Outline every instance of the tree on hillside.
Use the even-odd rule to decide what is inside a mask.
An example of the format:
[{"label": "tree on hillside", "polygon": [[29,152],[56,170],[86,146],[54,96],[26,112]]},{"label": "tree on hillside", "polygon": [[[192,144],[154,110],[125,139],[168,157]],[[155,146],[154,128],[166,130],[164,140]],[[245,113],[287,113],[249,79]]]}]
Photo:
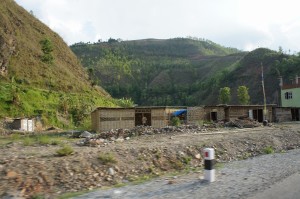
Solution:
[{"label": "tree on hillside", "polygon": [[238,100],[240,104],[245,105],[249,104],[250,100],[250,97],[248,93],[248,88],[245,86],[239,86],[237,90]]},{"label": "tree on hillside", "polygon": [[118,40],[111,38],[109,38],[108,41],[109,44],[116,43],[118,43]]},{"label": "tree on hillside", "polygon": [[223,104],[228,104],[230,102],[231,98],[230,88],[228,87],[222,87],[224,88],[220,88],[219,93],[219,102]]},{"label": "tree on hillside", "polygon": [[42,50],[44,54],[43,55],[41,58],[41,60],[45,63],[52,64],[54,59],[54,58],[52,54],[53,49],[53,45],[51,41],[49,40],[51,39],[46,38],[40,41],[41,46],[41,50]]},{"label": "tree on hillside", "polygon": [[279,46],[278,51],[280,54],[283,54],[283,50],[282,46]]}]

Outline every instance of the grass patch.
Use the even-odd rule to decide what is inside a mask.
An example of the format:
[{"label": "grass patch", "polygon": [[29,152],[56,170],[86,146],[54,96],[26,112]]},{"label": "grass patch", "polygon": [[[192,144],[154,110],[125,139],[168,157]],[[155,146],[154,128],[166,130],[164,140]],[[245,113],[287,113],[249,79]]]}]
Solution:
[{"label": "grass patch", "polygon": [[108,153],[102,153],[98,155],[98,161],[99,159],[102,164],[107,164],[105,165],[109,164],[113,164],[117,163],[117,161],[113,155],[114,154]]},{"label": "grass patch", "polygon": [[59,140],[51,140],[51,145],[60,145],[62,142]]},{"label": "grass patch", "polygon": [[34,139],[31,137],[25,137],[23,140],[23,145],[26,146],[32,146],[36,143],[35,139]]},{"label": "grass patch", "polygon": [[0,136],[0,147],[3,147],[9,144],[13,143],[10,137],[6,136]]},{"label": "grass patch", "polygon": [[264,150],[263,150],[265,154],[273,154],[274,152],[274,150],[272,146],[266,146],[268,147],[264,148]]},{"label": "grass patch", "polygon": [[157,176],[153,175],[142,175],[140,176],[132,177],[128,180],[130,181],[134,184],[136,185],[139,184],[143,183],[152,179]]},{"label": "grass patch", "polygon": [[250,156],[251,158],[251,153],[247,152],[245,152],[244,154],[243,152],[241,159],[243,159],[244,160],[249,158]]},{"label": "grass patch", "polygon": [[47,135],[39,135],[41,136],[37,136],[37,142],[42,145],[47,145],[51,144],[51,140],[49,136]]},{"label": "grass patch", "polygon": [[286,153],[287,151],[282,149],[280,152],[281,153]]},{"label": "grass patch", "polygon": [[61,147],[63,148],[58,149],[56,152],[57,155],[60,156],[66,156],[71,155],[74,151],[72,147],[68,145],[64,145],[64,146]]},{"label": "grass patch", "polygon": [[224,163],[217,162],[216,164],[215,162],[215,169],[220,169],[224,168]]},{"label": "grass patch", "polygon": [[181,170],[181,169],[185,168],[183,164],[180,160],[174,159],[175,160],[170,160],[170,162],[173,168],[177,170]]},{"label": "grass patch", "polygon": [[59,145],[61,144],[63,139],[65,138],[57,136],[45,135],[40,135],[42,136],[38,136],[37,139],[38,143],[42,145]]},{"label": "grass patch", "polygon": [[12,142],[19,141],[21,139],[21,135],[19,134],[15,133],[11,135],[11,140]]},{"label": "grass patch", "polygon": [[126,186],[126,183],[119,183],[113,186],[116,188],[118,188]]},{"label": "grass patch", "polygon": [[156,151],[155,156],[157,159],[161,158],[162,155],[160,151]]},{"label": "grass patch", "polygon": [[31,199],[43,199],[46,197],[42,194],[36,194],[32,196]]},{"label": "grass patch", "polygon": [[191,162],[192,158],[193,157],[188,156],[184,156],[183,158],[182,156],[182,162],[185,164],[189,164]]},{"label": "grass patch", "polygon": [[[67,199],[82,195],[88,193],[92,191],[89,190],[83,190],[85,191],[73,192],[65,193],[60,196],[56,197],[59,199]],[[91,190],[93,191],[95,190]]]},{"label": "grass patch", "polygon": [[55,135],[51,134],[28,134],[24,135],[18,134],[13,134],[9,136],[0,136],[0,146],[4,146],[10,143],[19,142],[23,144],[23,146],[43,145],[61,145],[62,143],[63,142],[74,141],[74,139],[64,136],[56,134]]}]

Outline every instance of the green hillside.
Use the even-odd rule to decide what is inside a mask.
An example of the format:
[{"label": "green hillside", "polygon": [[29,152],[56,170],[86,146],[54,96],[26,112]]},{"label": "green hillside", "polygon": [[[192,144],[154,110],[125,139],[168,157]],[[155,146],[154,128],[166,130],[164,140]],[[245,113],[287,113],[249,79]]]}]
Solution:
[{"label": "green hillside", "polygon": [[83,65],[88,69],[90,77],[94,83],[102,86],[115,97],[119,98],[122,97],[132,98],[134,102],[140,105],[213,105],[218,104],[218,93],[220,88],[227,86],[231,88],[232,97],[231,104],[238,104],[236,89],[243,84],[249,88],[250,99],[252,104],[263,104],[263,98],[261,82],[261,63],[264,67],[265,86],[267,97],[267,103],[272,103],[279,104],[278,91],[278,76],[281,75],[287,80],[300,73],[299,55],[287,55],[282,52],[278,52],[267,49],[260,48],[250,52],[242,52],[232,48],[226,48],[207,40],[177,38],[175,39],[162,40],[152,39],[129,41],[120,41],[111,39],[107,42],[100,42],[92,44],[88,43],[78,43],[71,46],[72,51],[80,58]]},{"label": "green hillside", "polygon": [[227,86],[231,88],[231,92],[232,96],[231,104],[238,104],[237,95],[237,90],[238,86],[244,85],[249,88],[249,94],[251,99],[251,104],[263,104],[262,77],[262,69],[261,65],[263,65],[264,77],[265,89],[266,91],[267,103],[272,104],[279,104],[278,98],[279,86],[278,75],[274,73],[274,68],[276,67],[276,63],[281,61],[285,55],[268,49],[260,48],[246,54],[239,62],[234,70],[227,74],[225,80],[220,81],[216,88],[211,90],[211,93],[207,95],[204,102],[208,103],[215,100],[216,96],[218,96],[218,92],[219,88]]},{"label": "green hillside", "polygon": [[101,42],[93,44],[79,43],[72,45],[71,48],[75,54],[79,57],[83,65],[87,67],[94,84],[98,84],[102,86],[114,97],[118,98],[123,97],[132,98],[134,102],[140,105],[196,105],[202,103],[202,99],[197,96],[198,89],[201,89],[209,78],[220,73],[227,73],[235,69],[237,62],[246,54],[236,49],[230,48],[226,48],[207,40],[196,40],[180,38],[161,40],[153,39],[130,41],[119,41],[111,39],[107,42]]},{"label": "green hillside", "polygon": [[82,66],[77,58],[57,33],[53,32],[46,26],[12,0],[2,0],[0,4],[0,111],[0,117],[37,117],[42,118],[45,125],[55,125],[61,127],[69,127],[75,125],[82,125],[88,121],[86,115],[91,110],[97,106],[116,106],[124,101],[114,100],[110,96],[105,90],[98,86],[93,86],[86,71]]}]

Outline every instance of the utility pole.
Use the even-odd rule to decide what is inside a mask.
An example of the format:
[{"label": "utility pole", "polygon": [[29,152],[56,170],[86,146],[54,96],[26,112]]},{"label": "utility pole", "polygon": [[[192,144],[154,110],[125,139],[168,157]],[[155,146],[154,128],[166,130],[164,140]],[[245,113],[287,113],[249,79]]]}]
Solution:
[{"label": "utility pole", "polygon": [[264,83],[263,68],[262,61],[261,63],[261,68],[262,74],[261,72],[262,76],[262,85],[263,91],[264,103],[263,116],[263,120],[266,121],[267,116],[266,118],[267,113],[266,102],[266,97]]}]

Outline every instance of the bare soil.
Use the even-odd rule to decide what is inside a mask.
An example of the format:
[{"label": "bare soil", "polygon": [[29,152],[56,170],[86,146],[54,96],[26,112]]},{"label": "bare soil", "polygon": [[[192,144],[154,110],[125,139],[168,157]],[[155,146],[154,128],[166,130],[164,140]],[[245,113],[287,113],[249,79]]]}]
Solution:
[{"label": "bare soil", "polygon": [[[87,146],[79,146],[77,143],[82,139],[68,141],[75,151],[72,155],[59,157],[56,152],[60,147],[51,145],[43,146],[39,145],[33,146],[25,146],[20,142],[13,142],[0,147],[0,196],[13,196],[23,198],[32,198],[38,196],[42,196],[45,198],[55,198],[67,192],[74,192],[86,190],[90,190],[102,187],[126,184],[131,181],[142,180],[172,172],[186,170],[193,171],[202,170],[203,158],[202,152],[205,147],[215,147],[217,162],[227,162],[235,160],[245,159],[267,153],[266,148],[271,148],[276,152],[280,152],[286,150],[295,149],[300,147],[300,123],[277,124],[270,127],[260,127],[248,129],[244,129],[214,128],[196,133],[177,132],[148,135],[135,136],[128,139],[112,141],[104,145],[97,145],[97,147]],[[108,160],[105,162],[99,160],[99,156],[107,153],[116,162]]]}]

